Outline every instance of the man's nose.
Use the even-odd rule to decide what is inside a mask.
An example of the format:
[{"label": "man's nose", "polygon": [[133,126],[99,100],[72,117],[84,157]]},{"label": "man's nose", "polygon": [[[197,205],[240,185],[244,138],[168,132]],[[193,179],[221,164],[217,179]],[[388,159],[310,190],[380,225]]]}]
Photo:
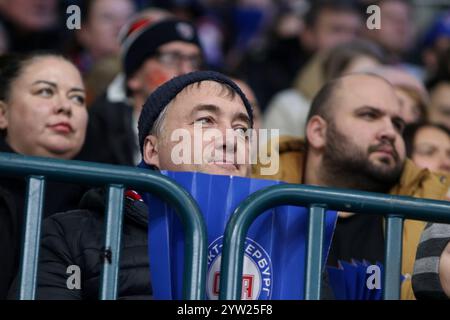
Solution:
[{"label": "man's nose", "polygon": [[220,148],[222,148],[224,152],[230,153],[234,153],[235,152],[236,144],[236,139],[233,133],[233,131],[228,128],[224,127],[220,127],[219,129],[222,135],[223,139],[220,140],[223,142],[222,145],[218,145],[215,147]]},{"label": "man's nose", "polygon": [[397,131],[394,124],[393,124],[391,120],[388,120],[384,122],[383,121],[383,125],[379,133],[380,137],[385,140],[389,140],[390,142],[394,142],[395,140],[397,135]]}]

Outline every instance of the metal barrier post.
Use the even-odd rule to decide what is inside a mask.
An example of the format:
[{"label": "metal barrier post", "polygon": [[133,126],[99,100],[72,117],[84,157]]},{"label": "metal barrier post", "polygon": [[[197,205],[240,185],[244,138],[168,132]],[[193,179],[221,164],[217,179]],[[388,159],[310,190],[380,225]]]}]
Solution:
[{"label": "metal barrier post", "polygon": [[324,233],[325,221],[325,209],[321,207],[312,205],[310,208],[309,213],[309,223],[307,256],[305,287],[305,300],[320,300],[321,292],[322,258]]},{"label": "metal barrier post", "polygon": [[[240,300],[244,242],[246,235],[251,224],[259,215],[268,209],[281,205],[307,206],[313,205],[310,223],[310,232],[308,245],[308,257],[307,266],[309,278],[306,287],[307,299],[317,299],[320,295],[321,280],[320,275],[320,263],[321,252],[309,252],[311,250],[321,250],[323,243],[323,224],[321,220],[323,207],[338,211],[383,215],[395,212],[395,216],[387,218],[386,258],[385,299],[394,299],[399,296],[401,261],[402,218],[446,223],[450,223],[450,203],[446,201],[419,199],[403,196],[397,196],[352,190],[352,191],[314,186],[283,184],[269,187],[254,193],[241,203],[229,220],[225,230],[222,256],[220,290],[219,298],[226,300]],[[321,235],[321,241],[316,241]]]}]

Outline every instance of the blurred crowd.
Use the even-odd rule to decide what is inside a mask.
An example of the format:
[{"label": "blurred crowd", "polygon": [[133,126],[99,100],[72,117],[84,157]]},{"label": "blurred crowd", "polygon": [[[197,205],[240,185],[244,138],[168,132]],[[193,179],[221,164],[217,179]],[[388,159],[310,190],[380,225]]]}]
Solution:
[{"label": "blurred crowd", "polygon": [[[191,22],[197,30],[201,47],[202,69],[218,70],[246,81],[254,92],[261,114],[263,127],[280,129],[281,133],[302,136],[302,127],[312,98],[324,82],[342,74],[383,66],[378,72],[398,83],[400,95],[405,106],[405,113],[408,123],[428,119],[450,125],[450,118],[441,102],[447,93],[449,42],[449,4],[446,0],[433,2],[406,0],[375,1],[363,0],[314,1],[304,0],[233,0],[172,0],[168,1],[148,0],[27,0],[0,1],[0,53],[16,52],[23,53],[39,50],[50,50],[63,54],[79,68],[87,87],[87,107],[91,106],[123,68],[125,36],[119,32],[137,13],[148,12],[150,16],[172,16]],[[71,4],[80,7],[80,29],[70,30],[66,23],[71,14],[66,11]],[[382,28],[370,30],[368,26],[371,14],[366,10],[370,4],[378,4]]]},{"label": "blurred crowd", "polygon": [[[255,92],[262,111],[270,109],[275,95],[289,88],[297,89],[303,98],[310,99],[320,84],[339,70],[332,70],[331,74],[324,68],[327,52],[336,50],[340,44],[361,40],[368,41],[377,53],[377,63],[398,67],[423,81],[430,81],[440,72],[446,75],[445,54],[448,45],[448,8],[450,4],[445,1],[434,1],[428,5],[426,1],[379,1],[357,0],[352,1],[264,0],[183,0],[157,1],[147,0],[62,0],[27,0],[9,1],[0,1],[0,52],[29,52],[33,50],[54,50],[68,56],[81,71],[89,89],[89,105],[103,90],[121,68],[120,42],[119,31],[136,13],[153,8],[192,22],[198,31],[206,68],[238,75],[247,81]],[[372,3],[379,3],[382,28],[378,30],[369,30],[366,24],[370,16],[365,10]],[[66,22],[70,15],[65,9],[74,4],[80,7],[81,29],[69,31]],[[340,67],[351,59],[342,48],[336,52],[345,56],[334,63]],[[304,78],[311,83],[305,89]],[[349,62],[349,69],[339,71],[353,71]]]},{"label": "blurred crowd", "polygon": [[[391,135],[402,134],[406,147],[406,154],[417,167],[446,175],[450,173],[450,1],[375,0],[78,0],[0,0],[0,128],[2,132],[0,151],[65,159],[75,159],[131,166],[135,166],[142,160],[144,139],[137,130],[142,108],[150,94],[169,80],[199,70],[215,70],[233,79],[244,93],[253,110],[250,117],[256,129],[278,129],[281,135],[307,141],[310,148],[316,148],[311,139],[315,114],[327,119],[321,108],[333,95],[325,89],[331,83],[331,90],[338,90],[333,86],[347,75],[358,73],[374,75],[390,83],[400,106],[401,129]],[[47,192],[59,192],[46,205],[45,216],[74,208],[87,189],[50,183]],[[361,76],[335,86],[347,94],[359,85],[349,103],[383,97],[384,84]],[[17,248],[6,244],[2,252],[10,259],[0,259],[0,267],[5,275],[0,281],[0,299],[5,297],[17,268]],[[22,212],[24,184],[2,178],[2,185],[13,194],[12,206],[6,199],[1,205],[12,211]],[[381,260],[383,231],[380,217],[375,244],[369,248],[361,248],[361,259],[371,249],[368,259]],[[23,222],[21,218],[10,225],[0,224],[0,235],[10,234],[16,238]],[[152,128],[144,133],[158,135],[165,112],[152,117]],[[412,247],[414,252],[406,263],[411,273],[420,234],[425,226],[419,226]],[[335,244],[332,248],[336,259],[356,257],[354,250],[347,256]],[[342,247],[355,242],[341,225]],[[382,188],[361,186],[366,191],[389,192],[388,184]],[[302,173],[281,180],[303,183]],[[80,28],[71,29],[66,21],[79,18]],[[42,127],[50,127],[61,136],[56,137],[43,133]],[[298,151],[292,141],[279,153]],[[60,99],[56,105],[41,102],[52,97]],[[370,5],[377,5],[380,14],[366,11]],[[372,28],[371,19],[379,19],[380,28]],[[340,96],[332,99],[336,105],[346,99]],[[339,145],[339,132],[335,131],[335,147]],[[66,11],[72,4],[81,10]],[[157,166],[161,162],[151,160],[146,163]],[[421,196],[415,190],[404,195]],[[69,113],[71,121],[60,120]],[[341,139],[341,148],[333,151],[346,151]],[[18,238],[7,240],[18,245]],[[318,155],[324,149],[317,145]],[[9,200],[9,193],[0,196]],[[341,161],[335,154],[334,163]],[[342,118],[346,112],[342,105]]]}]

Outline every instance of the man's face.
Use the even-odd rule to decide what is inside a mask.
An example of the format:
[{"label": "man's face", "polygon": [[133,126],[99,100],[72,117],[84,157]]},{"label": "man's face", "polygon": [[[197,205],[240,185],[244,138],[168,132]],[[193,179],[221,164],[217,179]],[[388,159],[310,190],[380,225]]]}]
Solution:
[{"label": "man's face", "polygon": [[[236,94],[233,98],[222,85],[212,81],[203,81],[189,86],[179,93],[173,101],[168,105],[164,119],[162,123],[161,133],[155,137],[155,143],[156,152],[153,157],[149,156],[150,142],[147,137],[144,149],[144,159],[146,163],[154,165],[163,170],[200,172],[212,174],[243,176],[249,175],[248,154],[249,145],[245,133],[250,126],[249,117],[241,98]],[[186,157],[188,163],[176,163],[180,157]],[[200,152],[201,163],[195,163],[197,158],[196,152]],[[238,158],[246,160],[240,163]],[[221,134],[221,139],[216,135]],[[215,157],[219,155],[220,159]]]},{"label": "man's face", "polygon": [[353,40],[358,36],[362,26],[362,20],[356,13],[349,11],[340,11],[336,12],[326,9],[321,12],[315,25],[313,28],[313,32],[316,44],[315,45],[315,50],[321,51],[333,48],[337,45],[343,43]]},{"label": "man's face", "polygon": [[141,92],[146,97],[152,93],[157,87],[169,80],[177,76],[185,74],[190,72],[200,70],[202,59],[200,48],[193,44],[180,41],[173,41],[159,47],[156,55],[148,59],[135,74],[132,79],[133,83],[132,87],[133,91]]},{"label": "man's face", "polygon": [[29,31],[44,31],[54,27],[58,21],[58,1],[54,0],[24,0],[6,1],[0,1],[0,11],[9,17],[12,21],[23,29]]},{"label": "man's face", "polygon": [[377,42],[390,52],[397,54],[403,54],[412,46],[416,31],[414,27],[413,18],[413,14],[410,6],[403,1],[394,0],[384,1],[380,4],[381,13],[381,29],[368,30],[370,36]]},{"label": "man's face", "polygon": [[400,111],[402,119],[404,120],[407,125],[419,122],[420,121],[421,113],[419,105],[417,101],[405,90],[397,86],[395,89],[396,94],[399,99],[400,107],[401,107]]},{"label": "man's face", "polygon": [[324,166],[336,169],[342,174],[351,173],[344,179],[351,179],[352,172],[360,177],[364,177],[366,181],[361,181],[356,183],[369,190],[378,190],[384,187],[388,187],[397,181],[401,173],[405,159],[405,149],[404,142],[401,136],[404,125],[404,121],[400,118],[400,107],[394,91],[387,83],[380,79],[364,75],[354,75],[342,80],[342,86],[338,90],[334,100],[336,104],[333,108],[333,120],[328,124],[323,159]]}]

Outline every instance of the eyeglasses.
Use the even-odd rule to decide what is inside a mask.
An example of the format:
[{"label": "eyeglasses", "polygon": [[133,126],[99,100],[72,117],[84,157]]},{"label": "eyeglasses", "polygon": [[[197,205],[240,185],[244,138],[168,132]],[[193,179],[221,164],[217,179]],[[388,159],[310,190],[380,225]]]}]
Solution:
[{"label": "eyeglasses", "polygon": [[158,51],[155,55],[156,59],[161,63],[167,66],[171,67],[175,67],[180,68],[183,62],[187,62],[192,69],[197,70],[201,68],[203,63],[203,59],[202,59],[201,55],[197,54],[189,55],[185,55],[177,51],[168,51],[164,52]]}]

